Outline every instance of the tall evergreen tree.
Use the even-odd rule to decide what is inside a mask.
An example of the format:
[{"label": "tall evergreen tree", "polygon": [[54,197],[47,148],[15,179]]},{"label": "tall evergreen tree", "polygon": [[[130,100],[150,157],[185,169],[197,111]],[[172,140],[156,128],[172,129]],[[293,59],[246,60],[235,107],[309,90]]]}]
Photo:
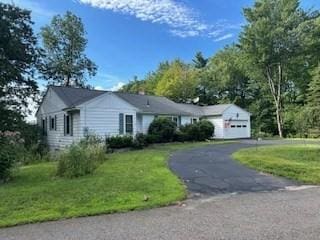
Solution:
[{"label": "tall evergreen tree", "polygon": [[203,68],[207,65],[208,61],[208,59],[206,58],[204,58],[204,55],[203,57],[202,52],[197,52],[194,59],[192,60],[195,67],[196,68],[200,69]]},{"label": "tall evergreen tree", "polygon": [[54,16],[50,24],[41,29],[41,34],[43,42],[44,51],[43,56],[43,64],[41,70],[41,72],[44,78],[49,81],[49,84],[71,86],[84,87],[88,76],[90,77],[96,75],[97,67],[84,53],[87,44],[87,40],[85,37],[85,31],[84,26],[80,18],[68,11],[64,16],[59,16],[61,15]]}]

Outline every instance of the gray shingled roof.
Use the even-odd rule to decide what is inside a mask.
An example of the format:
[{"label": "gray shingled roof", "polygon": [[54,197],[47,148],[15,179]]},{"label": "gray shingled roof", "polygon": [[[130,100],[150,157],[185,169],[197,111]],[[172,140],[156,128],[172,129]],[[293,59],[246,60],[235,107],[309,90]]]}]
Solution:
[{"label": "gray shingled roof", "polygon": [[74,107],[92,99],[105,93],[107,92],[105,91],[94,90],[79,88],[70,87],[54,86],[49,87],[54,90],[54,91],[61,99],[67,106],[69,108]]},{"label": "gray shingled roof", "polygon": [[225,110],[231,106],[233,105],[231,104],[217,104],[219,105],[203,106],[202,109],[203,115],[206,116],[218,115],[222,115]]},{"label": "gray shingled roof", "polygon": [[203,107],[197,105],[191,104],[176,103],[179,107],[181,109],[184,111],[191,113],[193,115],[198,116],[202,116],[204,115],[203,111]]},{"label": "gray shingled roof", "polygon": [[[157,96],[143,95],[127,93],[117,92],[112,92],[117,96],[135,107],[144,113],[163,114],[191,115],[200,116],[221,115],[226,109],[233,104],[223,104],[208,106],[199,106],[191,104],[186,104],[176,103],[164,97]],[[101,95],[108,92],[108,91],[95,90],[79,88],[68,87],[54,86],[50,86],[54,91],[62,100],[68,108],[71,108],[81,104]]]},{"label": "gray shingled roof", "polygon": [[114,92],[115,96],[116,95],[140,110],[145,113],[166,114],[191,115],[190,114],[190,112],[183,110],[185,109],[180,108],[178,104],[164,97],[157,96],[143,95],[134,94],[118,92]]}]

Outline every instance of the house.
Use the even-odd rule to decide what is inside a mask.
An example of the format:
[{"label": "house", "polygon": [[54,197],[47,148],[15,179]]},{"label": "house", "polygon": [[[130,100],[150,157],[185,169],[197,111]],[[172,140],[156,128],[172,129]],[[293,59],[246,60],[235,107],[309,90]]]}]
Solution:
[{"label": "house", "polygon": [[59,149],[78,141],[85,136],[89,134],[94,134],[102,137],[116,135],[147,133],[149,126],[153,119],[159,116],[163,116],[171,118],[178,126],[193,123],[202,119],[206,119],[212,122],[215,127],[214,137],[220,139],[250,138],[251,127],[250,126],[250,113],[239,107],[233,104],[224,104],[208,106],[198,106],[190,104],[182,104],[176,103],[164,97],[105,91],[66,87],[50,86],[47,91],[37,111],[36,115],[38,124],[42,127],[43,133],[47,138],[50,149]]}]

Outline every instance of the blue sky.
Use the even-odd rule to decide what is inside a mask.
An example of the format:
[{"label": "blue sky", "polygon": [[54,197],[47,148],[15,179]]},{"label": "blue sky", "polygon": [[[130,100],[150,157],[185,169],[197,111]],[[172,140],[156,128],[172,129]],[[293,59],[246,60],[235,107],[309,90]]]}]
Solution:
[{"label": "blue sky", "polygon": [[[242,8],[253,5],[253,0],[148,0],[0,0],[4,2],[13,2],[17,5],[32,10],[32,16],[35,23],[35,32],[38,33],[41,26],[49,23],[53,15],[62,14],[69,10],[81,17],[86,28],[88,41],[87,54],[98,66],[98,74],[87,82],[98,88],[115,90],[120,86],[132,79],[135,75],[141,78],[156,68],[161,61],[179,58],[190,62],[197,51],[202,51],[205,56],[212,56],[216,51],[237,40],[242,25],[245,21],[242,15]],[[301,2],[304,8],[320,8],[320,0],[302,0]]]}]

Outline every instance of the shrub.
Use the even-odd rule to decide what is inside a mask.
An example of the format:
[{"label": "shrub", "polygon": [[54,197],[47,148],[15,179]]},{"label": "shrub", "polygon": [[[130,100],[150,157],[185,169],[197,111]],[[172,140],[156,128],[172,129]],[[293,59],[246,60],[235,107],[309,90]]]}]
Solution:
[{"label": "shrub", "polygon": [[186,141],[203,141],[212,137],[214,132],[214,126],[211,122],[204,120],[202,120],[198,122],[197,123],[185,125],[180,127],[180,131],[181,131],[180,137],[184,139]]},{"label": "shrub", "polygon": [[174,141],[179,142],[183,142],[188,141],[187,135],[186,133],[181,131],[182,130],[178,130],[177,132],[176,130],[174,137]]},{"label": "shrub", "polygon": [[10,179],[11,172],[15,162],[16,156],[16,155],[15,151],[12,151],[12,149],[10,145],[4,144],[0,144],[1,149],[0,154],[0,182],[5,182]]},{"label": "shrub", "polygon": [[147,146],[148,144],[147,139],[147,135],[146,135],[142,133],[138,133],[133,141],[133,143],[132,147],[136,149],[141,149]]},{"label": "shrub", "polygon": [[103,144],[103,139],[100,137],[96,135],[87,135],[85,138],[81,139],[80,144],[80,145],[85,146],[95,145],[99,145]]},{"label": "shrub", "polygon": [[197,141],[200,137],[200,129],[197,123],[193,123],[195,124],[188,124],[180,127],[180,131],[184,134],[185,141]]},{"label": "shrub", "polygon": [[146,137],[146,141],[148,144],[152,144],[158,142],[159,137],[160,138],[158,135],[152,134],[147,134]]},{"label": "shrub", "polygon": [[152,123],[150,125],[148,131],[149,134],[154,136],[154,138],[158,137],[155,139],[154,140],[159,143],[164,142],[169,142],[173,141],[176,130],[176,126],[174,122],[167,118],[164,118],[161,117],[154,119]]},{"label": "shrub", "polygon": [[125,148],[129,148],[133,146],[133,137],[129,135],[126,135],[122,136],[117,136],[107,137],[106,140],[106,144],[107,148],[116,149]]},{"label": "shrub", "polygon": [[11,175],[12,170],[14,166],[19,160],[19,159],[23,154],[24,147],[23,146],[24,141],[21,137],[21,134],[18,132],[12,132],[8,131],[2,132],[0,130],[0,180],[1,182],[5,182],[9,180]]},{"label": "shrub", "polygon": [[201,134],[201,136],[199,140],[204,140],[212,138],[212,137],[214,133],[214,125],[210,122],[206,120],[202,120],[198,122],[197,123],[198,127],[199,126]]},{"label": "shrub", "polygon": [[73,178],[83,176],[91,173],[96,169],[98,165],[104,161],[106,157],[104,147],[100,144],[84,144],[83,142],[78,144],[73,144],[58,156],[58,162],[57,175],[61,177]]}]

